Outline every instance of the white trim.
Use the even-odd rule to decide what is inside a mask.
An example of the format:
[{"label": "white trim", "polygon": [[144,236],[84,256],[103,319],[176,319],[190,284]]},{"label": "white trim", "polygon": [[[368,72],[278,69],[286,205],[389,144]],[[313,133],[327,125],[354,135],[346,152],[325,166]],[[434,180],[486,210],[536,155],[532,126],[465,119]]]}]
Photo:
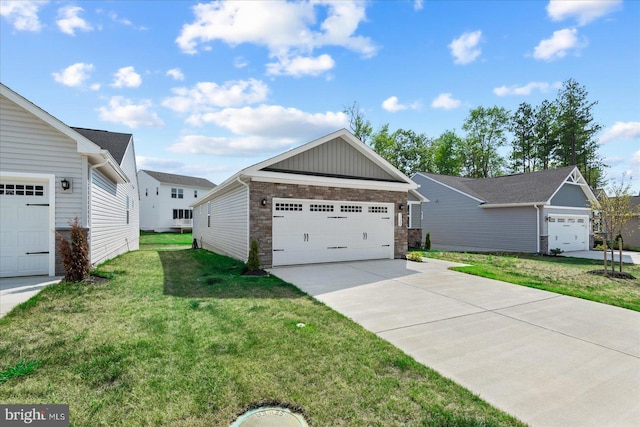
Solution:
[{"label": "white trim", "polygon": [[549,205],[551,201],[560,190],[565,184],[579,185],[583,191],[588,200],[592,203],[597,203],[597,199],[588,185],[586,181],[582,175],[577,167],[574,167],[567,176],[550,197],[547,202]]},{"label": "white trim", "polygon": [[524,203],[512,203],[494,204],[486,203],[478,206],[485,209],[496,208],[524,207],[537,206],[547,206],[545,202],[528,202]]},{"label": "white trim", "polygon": [[560,218],[590,218],[590,216],[588,215],[567,214],[566,214],[548,214],[547,217]]},{"label": "white trim", "polygon": [[258,171],[251,175],[251,181],[260,182],[281,183],[303,185],[325,186],[347,188],[382,190],[409,192],[411,185],[407,183],[351,179],[328,177],[301,175],[278,172]]},{"label": "white trim", "polygon": [[[412,177],[412,178],[418,175],[430,180],[447,188],[465,196],[477,201],[481,203],[485,203],[486,201],[475,197],[468,194],[462,191],[435,179],[420,172],[416,172]],[[532,204],[527,204],[530,205]]]},{"label": "white trim", "polygon": [[0,179],[14,178],[23,180],[44,181],[48,182],[48,191],[49,213],[48,217],[49,235],[49,240],[48,244],[49,254],[48,266],[49,276],[55,276],[55,257],[56,253],[55,248],[55,243],[56,239],[55,232],[56,228],[55,223],[55,205],[56,195],[55,174],[28,173],[20,172],[0,171]]},{"label": "white trim", "polygon": [[585,207],[577,207],[565,206],[545,205],[544,208],[545,210],[550,209],[565,209],[578,210],[591,211],[592,209],[593,208]]}]

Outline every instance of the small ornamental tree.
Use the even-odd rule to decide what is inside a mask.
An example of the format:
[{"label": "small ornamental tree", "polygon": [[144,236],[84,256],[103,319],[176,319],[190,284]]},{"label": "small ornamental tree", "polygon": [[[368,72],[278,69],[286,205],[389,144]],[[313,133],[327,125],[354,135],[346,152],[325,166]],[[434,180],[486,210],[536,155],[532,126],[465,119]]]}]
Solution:
[{"label": "small ornamental tree", "polygon": [[[592,207],[597,213],[600,225],[600,231],[605,244],[604,257],[605,274],[607,271],[607,246],[611,251],[611,258],[612,264],[611,273],[615,276],[614,253],[614,243],[613,239],[619,234],[624,226],[634,215],[638,213],[638,206],[632,207],[631,202],[632,197],[630,185],[625,183],[623,178],[619,183],[608,189],[608,195],[602,190],[598,195],[598,203],[592,204]],[[622,262],[620,262],[620,272],[622,272]]]},{"label": "small ornamental tree", "polygon": [[70,222],[71,229],[70,232],[70,242],[58,233],[59,245],[59,251],[65,271],[65,276],[64,280],[70,282],[81,282],[89,275],[90,269],[89,253],[87,241],[83,230],[78,221],[76,216],[74,221]]},{"label": "small ornamental tree", "polygon": [[427,232],[425,238],[424,246],[424,250],[427,251],[431,249],[431,243],[430,234],[431,233]]}]

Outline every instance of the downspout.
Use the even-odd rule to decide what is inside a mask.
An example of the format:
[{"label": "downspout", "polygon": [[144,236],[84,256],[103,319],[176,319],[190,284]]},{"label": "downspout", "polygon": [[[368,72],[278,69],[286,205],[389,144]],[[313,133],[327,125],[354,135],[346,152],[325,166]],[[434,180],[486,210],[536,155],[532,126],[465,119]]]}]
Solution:
[{"label": "downspout", "polygon": [[540,251],[540,213],[538,205],[533,205],[536,210],[536,230],[537,234],[536,245],[536,250],[539,255]]},{"label": "downspout", "polygon": [[241,180],[241,174],[236,179],[240,184],[246,187],[247,193],[247,219],[246,224],[247,222],[246,234],[247,238],[246,245],[246,256],[247,260],[250,246],[250,192],[249,185]]}]

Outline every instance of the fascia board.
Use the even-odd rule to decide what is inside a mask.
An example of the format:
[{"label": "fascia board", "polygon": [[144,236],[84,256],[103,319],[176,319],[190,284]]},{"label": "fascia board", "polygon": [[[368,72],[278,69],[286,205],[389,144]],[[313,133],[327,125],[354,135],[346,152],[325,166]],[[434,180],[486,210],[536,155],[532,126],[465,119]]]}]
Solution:
[{"label": "fascia board", "polygon": [[251,180],[261,182],[284,183],[302,185],[308,185],[366,189],[398,191],[408,191],[416,188],[416,184],[392,182],[363,180],[301,175],[296,175],[277,172],[259,171],[250,175]]}]

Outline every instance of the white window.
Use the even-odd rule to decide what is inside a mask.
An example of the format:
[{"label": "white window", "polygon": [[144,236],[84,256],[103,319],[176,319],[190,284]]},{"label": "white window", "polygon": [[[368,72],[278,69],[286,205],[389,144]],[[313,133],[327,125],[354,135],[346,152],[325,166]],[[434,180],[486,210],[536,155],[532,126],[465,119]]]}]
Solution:
[{"label": "white window", "polygon": [[181,188],[172,188],[171,191],[171,198],[175,198],[182,199],[184,198],[184,190]]}]

